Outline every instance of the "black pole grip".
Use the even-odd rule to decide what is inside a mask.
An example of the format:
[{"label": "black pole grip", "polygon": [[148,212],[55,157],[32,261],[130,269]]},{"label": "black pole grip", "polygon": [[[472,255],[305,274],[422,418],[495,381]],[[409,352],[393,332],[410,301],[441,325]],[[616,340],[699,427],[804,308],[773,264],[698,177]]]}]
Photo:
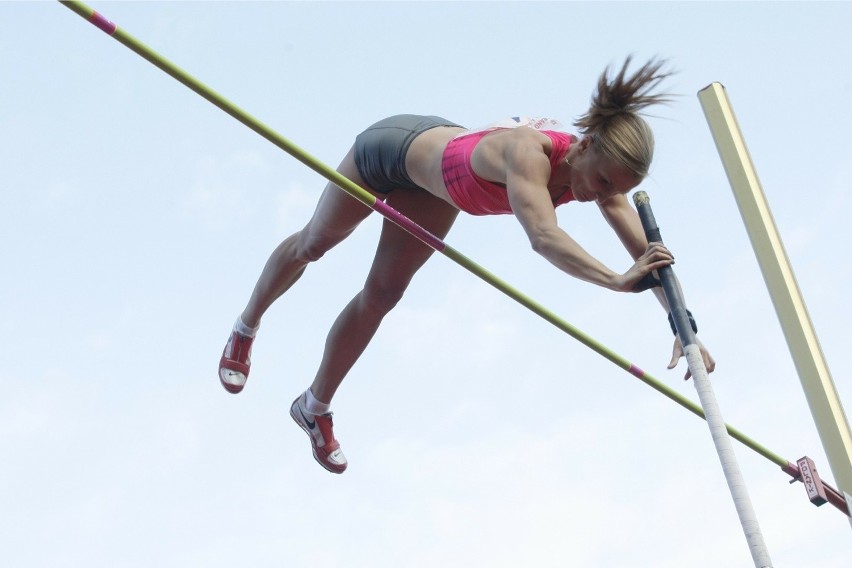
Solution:
[{"label": "black pole grip", "polygon": [[[670,265],[657,270],[667,300],[678,335],[684,347],[697,342],[695,333],[692,328],[686,306],[675,277],[673,269]],[[647,193],[642,190],[634,194],[633,199],[643,226],[646,238],[649,243],[655,242],[663,243],[660,230],[655,220]]]}]

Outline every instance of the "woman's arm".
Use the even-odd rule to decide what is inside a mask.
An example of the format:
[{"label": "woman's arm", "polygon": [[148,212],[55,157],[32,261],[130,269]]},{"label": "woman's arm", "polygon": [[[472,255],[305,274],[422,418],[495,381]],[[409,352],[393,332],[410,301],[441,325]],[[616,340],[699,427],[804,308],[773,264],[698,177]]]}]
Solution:
[{"label": "woman's arm", "polygon": [[[630,205],[626,195],[616,195],[598,204],[602,213],[625,247],[634,259],[644,251],[648,244],[637,211]],[[698,343],[707,372],[713,372],[715,368],[715,359],[698,339]],[[675,338],[672,355],[668,368],[672,370],[683,355],[683,350],[679,339]],[[667,313],[671,310],[661,287],[656,287],[652,289],[659,302]],[[691,374],[688,369],[684,378],[688,379]],[[676,277],[675,281],[680,291],[680,284]]]},{"label": "woman's arm", "polygon": [[544,147],[543,137],[534,131],[524,132],[520,128],[504,146],[506,182],[510,205],[526,233],[534,250],[560,269],[572,276],[616,291],[631,291],[636,283],[649,272],[669,264],[670,258],[663,247],[650,249],[639,254],[633,267],[622,275],[612,270],[593,257],[563,230],[558,226],[555,212],[547,186],[551,171],[550,163]]},{"label": "woman's arm", "polygon": [[[646,251],[648,244],[641,222],[637,212],[629,203],[628,198],[624,195],[615,195],[598,204],[601,212],[628,252],[635,261]],[[655,287],[651,290],[668,314],[670,310],[664,293],[661,287]]]},{"label": "woman's arm", "polygon": [[558,268],[576,278],[614,290],[618,289],[618,274],[593,257],[563,230],[558,226],[555,212],[547,186],[550,173],[550,162],[541,149],[527,146],[510,150],[507,157],[507,188],[510,204],[515,215],[527,235],[533,249]]}]

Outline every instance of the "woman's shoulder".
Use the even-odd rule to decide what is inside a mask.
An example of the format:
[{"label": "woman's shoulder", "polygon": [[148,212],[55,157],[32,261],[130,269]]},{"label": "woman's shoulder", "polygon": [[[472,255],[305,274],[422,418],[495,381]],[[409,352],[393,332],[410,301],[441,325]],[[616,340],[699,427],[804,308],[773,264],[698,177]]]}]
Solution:
[{"label": "woman's shoulder", "polygon": [[548,153],[555,148],[566,148],[571,146],[577,139],[574,135],[564,132],[545,130],[540,130],[525,126],[506,130],[500,132],[500,137],[506,143],[522,145],[534,145],[541,146],[544,151]]},{"label": "woman's shoulder", "polygon": [[546,117],[538,117],[516,116],[499,120],[491,123],[482,129],[491,128],[512,128],[527,127],[536,130],[551,130],[560,131],[564,130],[564,126],[559,120]]},{"label": "woman's shoulder", "polygon": [[463,132],[457,137],[475,141],[480,153],[495,153],[502,154],[507,150],[512,149],[528,153],[533,147],[539,148],[544,154],[563,153],[577,140],[574,135],[554,128],[563,126],[556,119],[542,118],[512,117],[492,123],[485,127]]},{"label": "woman's shoulder", "polygon": [[565,132],[565,128],[562,123],[555,119],[543,117],[536,117],[516,116],[498,120],[483,126],[472,128],[464,132],[464,135],[489,133],[499,131],[522,129],[531,129],[537,131],[552,131]]},{"label": "woman's shoulder", "polygon": [[526,127],[519,127],[508,129],[500,128],[484,132],[476,145],[475,153],[481,158],[489,156],[493,160],[510,155],[529,155],[529,152],[538,152],[545,155],[550,155],[554,146],[553,141],[541,131]]}]

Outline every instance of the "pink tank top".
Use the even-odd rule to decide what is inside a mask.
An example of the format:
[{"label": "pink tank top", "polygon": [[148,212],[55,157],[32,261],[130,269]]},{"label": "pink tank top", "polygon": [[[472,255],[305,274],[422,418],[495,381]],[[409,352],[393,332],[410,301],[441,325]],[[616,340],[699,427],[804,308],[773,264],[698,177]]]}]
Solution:
[{"label": "pink tank top", "polygon": [[[444,151],[442,159],[442,169],[443,179],[449,194],[453,201],[461,210],[473,215],[513,214],[505,186],[481,178],[473,170],[470,159],[474,149],[481,139],[496,130],[492,129],[459,136],[450,141]],[[556,131],[540,130],[551,139],[553,146],[549,159],[552,169],[555,170],[557,165],[566,155],[571,145],[576,139],[573,135]],[[573,192],[568,190],[554,202],[554,207],[574,200]]]}]

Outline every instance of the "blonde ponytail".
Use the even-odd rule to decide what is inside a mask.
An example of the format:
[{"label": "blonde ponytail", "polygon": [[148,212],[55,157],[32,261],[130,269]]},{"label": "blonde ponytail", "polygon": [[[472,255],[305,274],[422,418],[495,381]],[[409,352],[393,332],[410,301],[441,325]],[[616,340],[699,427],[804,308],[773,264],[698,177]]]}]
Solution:
[{"label": "blonde ponytail", "polygon": [[627,57],[621,69],[614,78],[609,79],[609,66],[600,76],[589,110],[574,123],[581,134],[592,137],[593,142],[604,155],[629,168],[640,180],[647,175],[653,157],[654,139],[651,129],[639,113],[647,106],[670,102],[671,98],[665,94],[652,93],[673,72],[664,70],[666,60],[651,59],[630,76],[626,73],[633,57]]}]

